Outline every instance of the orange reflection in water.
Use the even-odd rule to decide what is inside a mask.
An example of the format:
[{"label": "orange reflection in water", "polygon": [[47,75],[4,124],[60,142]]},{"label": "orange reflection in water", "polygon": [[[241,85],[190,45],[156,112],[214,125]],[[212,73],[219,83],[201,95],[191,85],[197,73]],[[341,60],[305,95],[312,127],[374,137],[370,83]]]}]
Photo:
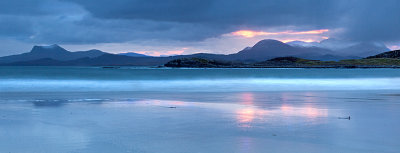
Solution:
[{"label": "orange reflection in water", "polygon": [[297,98],[295,97],[291,97],[291,96],[284,93],[282,95],[281,99],[283,103],[280,108],[281,113],[286,116],[298,116],[310,118],[324,117],[328,116],[328,110],[319,108],[312,104],[318,103],[318,99],[316,97],[315,93],[311,92],[305,92],[307,93],[303,93],[301,97],[296,97],[300,98],[301,101],[306,102],[303,106],[293,106],[286,103],[290,99],[295,99]]},{"label": "orange reflection in water", "polygon": [[240,96],[240,97],[242,101],[241,103],[244,105],[244,108],[240,108],[236,110],[236,119],[237,121],[240,125],[240,127],[251,127],[251,123],[254,122],[255,119],[261,119],[266,113],[266,111],[262,109],[260,109],[254,106],[254,94],[252,93],[242,93]]},{"label": "orange reflection in water", "polygon": [[245,127],[247,128],[252,127],[252,123],[266,119],[265,116],[267,115],[268,111],[254,107],[248,107],[250,108],[246,108],[238,109],[236,112],[236,119],[239,124],[239,127]]},{"label": "orange reflection in water", "polygon": [[309,117],[310,118],[325,117],[329,116],[328,115],[328,110],[326,109],[320,109],[316,108],[311,105],[310,106],[309,104],[304,107],[304,112],[305,116]]},{"label": "orange reflection in water", "polygon": [[[244,93],[240,94],[240,98],[242,101],[240,106],[235,109],[236,120],[240,127],[251,128],[255,122],[264,122],[270,118],[283,117],[281,116],[292,117],[302,117],[308,119],[314,119],[322,117],[328,117],[328,109],[319,108],[314,104],[318,103],[318,100],[313,93],[309,92],[310,93],[306,93],[301,97],[294,97],[293,95],[286,93],[282,93],[281,100],[282,104],[279,108],[274,107],[268,108],[261,108],[255,105],[254,98],[254,93]],[[291,104],[289,104],[293,101],[297,99],[295,98],[300,98],[300,101],[307,102],[300,106]]]},{"label": "orange reflection in water", "polygon": [[255,117],[255,110],[251,108],[244,108],[246,109],[241,109],[236,112],[238,117],[237,116],[237,121],[240,123],[249,123],[253,121]]},{"label": "orange reflection in water", "polygon": [[292,109],[294,108],[286,104],[282,104],[281,108],[280,108],[283,113],[288,113],[294,111]]},{"label": "orange reflection in water", "polygon": [[285,104],[284,104],[280,107],[280,111],[281,111],[283,115],[288,116],[300,116],[310,118],[327,117],[328,115],[328,110],[326,109],[321,109],[317,108],[312,105],[308,104],[303,107],[295,107]]}]

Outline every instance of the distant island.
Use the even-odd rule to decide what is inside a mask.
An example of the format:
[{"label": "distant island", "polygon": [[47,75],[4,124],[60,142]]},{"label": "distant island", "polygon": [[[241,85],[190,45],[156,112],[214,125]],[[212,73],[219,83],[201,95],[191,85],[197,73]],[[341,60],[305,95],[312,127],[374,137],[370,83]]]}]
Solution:
[{"label": "distant island", "polygon": [[[251,47],[248,47],[236,53],[226,55],[220,54],[200,53],[188,55],[180,55],[164,57],[159,57],[149,56],[132,52],[113,54],[94,49],[86,51],[79,51],[71,52],[57,45],[43,46],[34,46],[31,51],[22,54],[0,57],[0,66],[106,66],[144,66],[175,67],[208,68],[396,68],[400,67],[400,55],[399,50],[391,51],[384,46],[371,43],[361,43],[334,51],[327,48],[316,46],[304,46],[298,45],[306,42],[294,42],[284,43],[277,40],[268,39],[260,41]],[[325,42],[321,42],[319,46],[323,46]],[[333,40],[324,40],[328,42]]]}]

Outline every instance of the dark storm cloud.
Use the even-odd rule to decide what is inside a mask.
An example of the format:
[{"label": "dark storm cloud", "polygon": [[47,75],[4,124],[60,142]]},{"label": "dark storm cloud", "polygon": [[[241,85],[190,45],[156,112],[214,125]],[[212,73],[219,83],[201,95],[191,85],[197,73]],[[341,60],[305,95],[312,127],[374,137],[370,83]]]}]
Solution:
[{"label": "dark storm cloud", "polygon": [[44,12],[43,11],[39,9],[41,3],[45,2],[43,1],[25,0],[4,0],[0,1],[0,14],[4,14],[21,15],[31,15],[44,14]]},{"label": "dark storm cloud", "polygon": [[37,43],[65,43],[76,44],[112,42],[123,42],[135,40],[149,40],[153,39],[166,40],[196,41],[216,36],[245,28],[255,30],[268,29],[285,26],[292,28],[286,30],[309,30],[326,28],[331,29],[342,29],[341,32],[335,33],[333,37],[359,41],[400,41],[400,35],[400,18],[400,1],[396,0],[273,0],[141,0],[20,0],[2,0],[0,4],[0,38],[13,38],[23,41]]},{"label": "dark storm cloud", "polygon": [[354,0],[352,1],[343,2],[342,6],[344,6],[347,11],[342,17],[342,21],[338,23],[338,27],[346,28],[345,30],[341,35],[342,38],[347,39],[365,41],[400,41],[400,0]]},{"label": "dark storm cloud", "polygon": [[[14,38],[23,41],[35,43],[65,43],[74,44],[97,43],[122,42],[134,40],[157,39],[185,40],[190,41],[199,40],[219,35],[224,32],[231,32],[225,28],[227,27],[217,26],[210,27],[203,24],[195,24],[179,22],[165,21],[146,19],[133,19],[114,17],[116,18],[104,18],[92,16],[93,12],[86,10],[81,4],[67,1],[49,0],[38,1],[28,0],[23,0],[19,1],[0,1],[0,38]],[[108,5],[98,4],[99,9],[103,9]]]},{"label": "dark storm cloud", "polygon": [[32,24],[24,18],[12,16],[0,16],[0,36],[5,35],[5,36],[16,37],[29,37],[29,33],[30,34],[33,32],[31,26],[32,28]]},{"label": "dark storm cloud", "polygon": [[81,4],[95,16],[100,18],[117,19],[142,19],[160,21],[165,21],[185,23],[196,23],[214,25],[246,25],[253,26],[270,25],[268,26],[295,24],[308,25],[319,22],[324,25],[333,22],[338,17],[338,13],[335,1],[307,0],[254,0],[250,1],[244,0],[160,0],[97,0],[95,6],[90,0],[70,0]]}]

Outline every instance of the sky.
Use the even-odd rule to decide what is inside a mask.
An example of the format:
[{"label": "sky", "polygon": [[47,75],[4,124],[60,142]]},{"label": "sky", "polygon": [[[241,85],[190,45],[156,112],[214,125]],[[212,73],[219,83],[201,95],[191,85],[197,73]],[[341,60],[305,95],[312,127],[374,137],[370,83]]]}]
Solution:
[{"label": "sky", "polygon": [[400,0],[250,0],[112,0],[0,0],[0,56],[21,53],[29,51],[33,45],[45,45],[58,44],[69,50],[74,51],[97,49],[112,53],[129,52],[136,52],[154,56],[197,53],[201,52],[223,54],[235,53],[263,39],[275,39],[285,42],[298,40],[309,42],[318,42],[325,39],[336,39],[348,42],[382,42],[392,49],[400,49]]}]

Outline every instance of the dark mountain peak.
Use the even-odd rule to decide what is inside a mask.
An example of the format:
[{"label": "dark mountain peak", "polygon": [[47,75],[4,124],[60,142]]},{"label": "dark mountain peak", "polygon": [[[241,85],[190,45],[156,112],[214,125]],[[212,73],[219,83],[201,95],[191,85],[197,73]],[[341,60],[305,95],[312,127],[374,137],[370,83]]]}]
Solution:
[{"label": "dark mountain peak", "polygon": [[286,46],[290,46],[280,41],[272,39],[265,39],[263,40],[262,40],[258,42],[252,47],[253,49],[262,48],[272,48]]},{"label": "dark mountain peak", "polygon": [[273,52],[284,51],[293,50],[293,47],[280,41],[271,39],[266,39],[258,42],[252,47],[246,48],[238,53],[244,53],[259,54],[259,55],[267,53],[271,54]]},{"label": "dark mountain peak", "polygon": [[323,55],[330,54],[331,50],[321,48],[313,46],[298,46],[294,45],[294,46],[282,42],[277,40],[269,39],[264,39],[266,40],[262,40],[257,43],[252,47],[241,51],[236,54],[232,54],[233,58],[240,59],[249,59],[258,61],[262,61],[276,57],[294,56],[296,57],[314,59],[320,59],[318,60],[324,59]]},{"label": "dark mountain peak", "polygon": [[62,52],[68,52],[68,51],[56,44],[52,44],[54,45],[44,46],[34,46],[31,51],[31,53],[47,53]]},{"label": "dark mountain peak", "polygon": [[32,61],[49,58],[58,61],[62,61],[62,62],[79,59],[82,58],[94,58],[108,53],[100,51],[100,50],[93,49],[88,51],[81,51],[71,52],[55,44],[54,45],[46,46],[34,46],[31,51],[26,53],[15,55],[8,56],[4,57],[0,57],[0,63],[11,63],[15,62]]},{"label": "dark mountain peak", "polygon": [[97,49],[92,49],[85,52],[98,53],[106,53],[102,51]]},{"label": "dark mountain peak", "polygon": [[270,39],[266,39],[258,42],[252,47],[250,48],[246,48],[236,54],[232,54],[233,58],[240,59],[250,60],[254,60],[258,61],[280,56],[282,55],[287,56],[296,54],[296,52],[295,48],[289,45],[277,40]]}]

